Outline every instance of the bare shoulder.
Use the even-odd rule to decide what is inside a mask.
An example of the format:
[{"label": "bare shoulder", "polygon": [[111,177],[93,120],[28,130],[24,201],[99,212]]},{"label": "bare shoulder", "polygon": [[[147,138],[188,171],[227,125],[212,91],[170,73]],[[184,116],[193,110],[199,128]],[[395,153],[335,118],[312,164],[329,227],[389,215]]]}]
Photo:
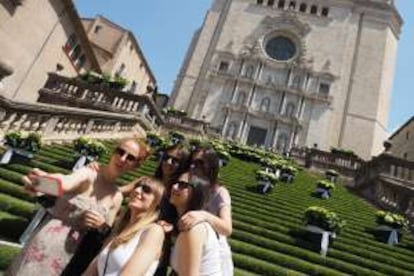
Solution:
[{"label": "bare shoulder", "polygon": [[185,237],[199,237],[205,235],[206,231],[206,224],[209,224],[206,222],[202,222],[195,225],[190,229],[187,231],[182,232],[179,234],[181,234]]},{"label": "bare shoulder", "polygon": [[156,223],[151,223],[146,229],[143,234],[146,237],[151,237],[152,239],[154,238],[163,239],[165,235],[165,233],[162,227]]}]

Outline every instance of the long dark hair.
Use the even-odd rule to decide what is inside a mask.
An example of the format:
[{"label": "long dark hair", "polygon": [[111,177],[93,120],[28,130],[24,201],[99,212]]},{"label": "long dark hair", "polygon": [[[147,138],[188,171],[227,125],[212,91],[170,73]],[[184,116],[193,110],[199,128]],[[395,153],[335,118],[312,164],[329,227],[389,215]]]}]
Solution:
[{"label": "long dark hair", "polygon": [[203,174],[201,177],[205,178],[213,185],[217,183],[218,183],[218,176],[220,167],[219,162],[219,157],[215,150],[211,147],[202,146],[196,148],[191,152],[189,160],[190,164],[194,161],[195,156],[200,155],[200,159],[203,163]]},{"label": "long dark hair", "polygon": [[164,177],[162,169],[162,163],[164,159],[164,155],[171,151],[178,150],[178,157],[180,161],[177,170],[179,170],[179,168],[184,168],[188,166],[188,159],[189,155],[184,146],[185,145],[179,144],[175,144],[173,145],[168,147],[162,151],[162,155],[159,162],[158,166],[154,174],[154,177],[162,181]]},{"label": "long dark hair", "polygon": [[203,209],[204,205],[207,201],[209,196],[209,191],[211,183],[204,175],[196,174],[192,172],[188,168],[185,170],[177,171],[173,175],[170,180],[169,186],[172,187],[179,179],[181,175],[189,173],[189,182],[196,182],[199,184],[192,187],[192,194],[187,204],[186,212],[194,210],[199,210]]}]

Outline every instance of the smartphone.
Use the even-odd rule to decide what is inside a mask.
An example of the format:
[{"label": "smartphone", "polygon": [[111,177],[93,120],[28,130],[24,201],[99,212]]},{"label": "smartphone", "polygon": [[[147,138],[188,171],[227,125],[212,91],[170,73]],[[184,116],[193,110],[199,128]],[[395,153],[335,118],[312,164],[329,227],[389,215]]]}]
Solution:
[{"label": "smartphone", "polygon": [[49,176],[39,176],[34,187],[36,191],[49,195],[59,197],[63,195],[63,191],[62,184],[61,180],[57,178]]}]

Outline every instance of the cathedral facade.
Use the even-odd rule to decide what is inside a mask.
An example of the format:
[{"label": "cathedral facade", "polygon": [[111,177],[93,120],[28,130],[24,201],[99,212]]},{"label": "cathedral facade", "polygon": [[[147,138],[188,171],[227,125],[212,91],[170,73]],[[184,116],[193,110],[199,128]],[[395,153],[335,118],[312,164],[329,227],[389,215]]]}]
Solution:
[{"label": "cathedral facade", "polygon": [[202,27],[195,33],[176,81],[170,102],[175,108],[187,111],[190,117],[208,122],[213,129],[226,139],[234,139],[246,144],[262,146],[285,152],[294,146],[317,147],[324,150],[336,147],[352,150],[366,159],[380,151],[387,136],[387,123],[398,41],[402,24],[402,20],[392,0],[215,0],[206,16]]}]

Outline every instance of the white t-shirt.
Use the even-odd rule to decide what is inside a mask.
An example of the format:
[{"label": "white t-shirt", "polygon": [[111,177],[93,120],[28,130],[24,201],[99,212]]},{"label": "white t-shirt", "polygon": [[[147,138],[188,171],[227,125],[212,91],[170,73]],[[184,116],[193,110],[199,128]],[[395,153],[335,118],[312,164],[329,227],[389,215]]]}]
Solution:
[{"label": "white t-shirt", "polygon": [[[208,201],[206,204],[204,209],[215,216],[219,217],[220,210],[224,207],[228,207],[231,208],[231,198],[228,190],[224,186],[220,186],[212,193],[211,193]],[[219,235],[219,240],[222,269],[223,276],[232,276],[234,272],[233,270],[234,266],[232,260],[232,254],[231,249],[228,243],[226,236],[223,235]]]},{"label": "white t-shirt", "polygon": [[[98,255],[97,259],[98,275],[101,276],[117,276],[121,274],[122,269],[129,260],[139,244],[141,236],[148,229],[144,229],[136,233],[134,238],[110,251],[108,257],[108,252],[110,244],[107,245],[102,252]],[[151,265],[147,271],[143,276],[150,276],[154,275],[158,265],[159,260],[155,260]],[[105,274],[103,274],[105,269],[105,263],[106,265],[106,269]]]},{"label": "white t-shirt", "polygon": [[[220,248],[218,238],[216,233],[213,229],[210,224],[206,222],[203,222],[194,227],[205,227],[206,231],[206,238],[203,245],[202,252],[199,275],[202,276],[221,276],[222,274],[221,270],[220,255]],[[173,269],[177,272],[178,264],[178,251],[177,244],[175,244],[172,250],[170,262]]]}]

